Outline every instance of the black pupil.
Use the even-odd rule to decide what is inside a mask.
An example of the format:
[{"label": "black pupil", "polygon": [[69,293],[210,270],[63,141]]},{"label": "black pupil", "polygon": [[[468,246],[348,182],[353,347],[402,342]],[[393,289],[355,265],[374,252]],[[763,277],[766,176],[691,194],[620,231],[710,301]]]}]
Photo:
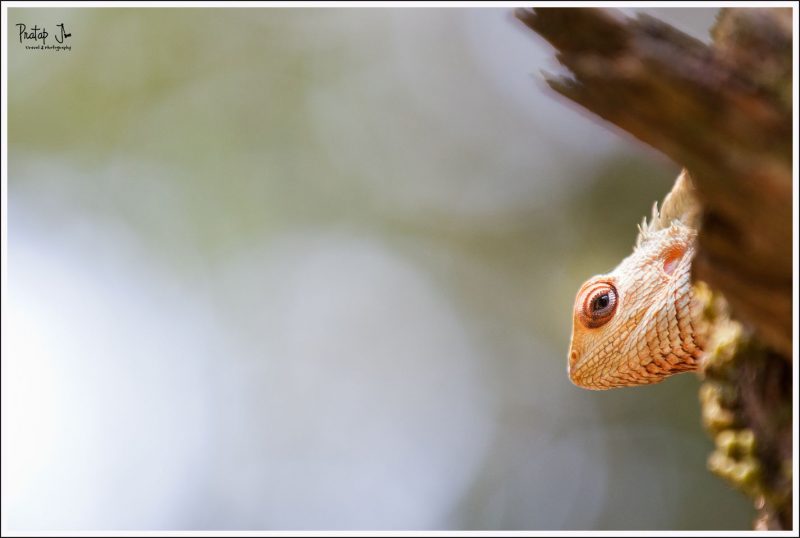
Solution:
[{"label": "black pupil", "polygon": [[604,309],[609,305],[609,298],[608,294],[604,294],[596,298],[594,302],[594,310],[596,311]]}]

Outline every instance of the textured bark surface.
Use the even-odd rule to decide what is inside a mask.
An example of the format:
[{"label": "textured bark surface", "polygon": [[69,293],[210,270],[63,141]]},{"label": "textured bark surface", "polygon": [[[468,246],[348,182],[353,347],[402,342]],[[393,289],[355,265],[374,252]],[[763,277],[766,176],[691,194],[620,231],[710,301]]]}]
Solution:
[{"label": "textured bark surface", "polygon": [[791,478],[786,479],[787,458],[791,466],[792,286],[792,9],[722,9],[712,33],[712,46],[697,40],[650,16],[627,18],[609,10],[576,8],[517,9],[517,18],[549,42],[557,50],[557,58],[570,74],[566,76],[544,76],[551,88],[669,156],[692,173],[702,210],[697,252],[692,269],[694,279],[706,282],[714,296],[724,297],[724,313],[709,318],[711,330],[728,331],[728,317],[740,327],[733,340],[737,359],[724,369],[725,403],[733,410],[729,426],[710,430],[714,435],[721,434],[727,450],[754,437],[753,451],[758,487],[741,488],[753,496],[760,511],[759,527],[791,528]]},{"label": "textured bark surface", "polygon": [[754,328],[759,337],[787,357],[791,357],[792,303],[792,230],[791,9],[736,9],[723,11],[714,30],[716,46],[710,47],[657,20],[644,16],[628,20],[606,10],[567,8],[543,8],[517,11],[518,18],[550,42],[558,51],[557,57],[573,77],[546,77],[550,87],[671,157],[692,172],[703,208],[703,222],[694,269],[695,275],[726,295],[735,316]]}]

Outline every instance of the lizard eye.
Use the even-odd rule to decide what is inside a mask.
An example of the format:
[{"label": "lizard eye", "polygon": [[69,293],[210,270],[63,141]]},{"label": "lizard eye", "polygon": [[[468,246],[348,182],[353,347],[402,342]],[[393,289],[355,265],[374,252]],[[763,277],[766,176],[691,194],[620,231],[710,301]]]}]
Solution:
[{"label": "lizard eye", "polygon": [[596,328],[605,324],[613,318],[617,304],[617,292],[615,287],[611,284],[607,282],[599,282],[587,289],[584,294],[584,300],[581,308],[579,312],[580,321],[588,328]]}]

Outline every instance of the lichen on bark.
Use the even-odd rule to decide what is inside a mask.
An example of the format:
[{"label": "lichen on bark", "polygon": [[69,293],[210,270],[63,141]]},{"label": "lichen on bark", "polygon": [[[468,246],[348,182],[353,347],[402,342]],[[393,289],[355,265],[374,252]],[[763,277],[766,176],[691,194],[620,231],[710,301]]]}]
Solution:
[{"label": "lichen on bark", "polygon": [[703,424],[715,442],[715,449],[707,460],[709,469],[752,498],[758,513],[754,527],[759,530],[792,528],[792,424],[791,367],[786,361],[761,343],[740,323],[731,319],[728,306],[723,297],[699,283],[694,294],[703,307],[701,330],[710,335],[703,363],[703,381],[700,391]]}]

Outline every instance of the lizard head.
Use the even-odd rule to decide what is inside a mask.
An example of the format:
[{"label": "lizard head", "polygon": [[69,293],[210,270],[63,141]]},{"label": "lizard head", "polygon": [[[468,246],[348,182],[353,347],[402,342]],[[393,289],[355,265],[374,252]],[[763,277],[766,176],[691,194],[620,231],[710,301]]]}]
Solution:
[{"label": "lizard head", "polygon": [[617,387],[657,383],[669,375],[697,368],[697,360],[701,352],[694,333],[693,321],[697,314],[693,298],[690,272],[696,234],[694,229],[676,220],[661,229],[644,224],[633,253],[625,259],[611,273],[594,276],[582,285],[576,297],[573,313],[573,327],[568,362],[568,371],[571,381],[580,387],[599,390]]}]

